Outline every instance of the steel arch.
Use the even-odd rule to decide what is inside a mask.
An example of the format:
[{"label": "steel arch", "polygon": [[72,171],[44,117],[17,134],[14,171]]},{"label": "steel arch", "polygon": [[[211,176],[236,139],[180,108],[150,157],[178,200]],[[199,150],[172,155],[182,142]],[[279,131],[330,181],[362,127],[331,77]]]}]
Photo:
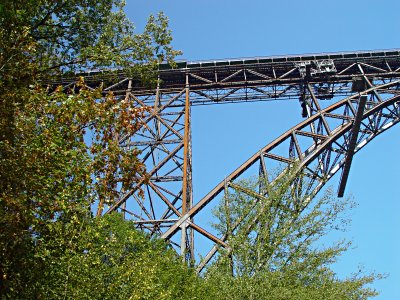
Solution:
[{"label": "steel arch", "polygon": [[[315,113],[305,120],[292,128],[271,143],[264,147],[223,180],[167,231],[162,237],[169,238],[187,219],[192,218],[206,205],[224,191],[227,186],[237,187],[234,182],[248,169],[253,165],[258,163],[262,173],[268,174],[266,158],[279,161],[288,165],[297,163],[298,173],[301,172],[312,179],[306,187],[302,187],[303,191],[312,198],[336,173],[344,167],[350,147],[349,143],[356,120],[356,112],[362,96],[370,95],[370,101],[367,101],[367,108],[361,110],[362,114],[360,121],[360,127],[357,132],[357,140],[354,149],[354,154],[360,150],[377,136],[396,124],[400,121],[400,94],[384,100],[373,93],[377,91],[384,91],[392,93],[390,88],[399,84],[399,80],[392,82],[373,87],[339,101],[328,107]],[[276,147],[288,140],[294,149],[288,149],[288,155],[284,156],[272,153]],[[297,140],[297,136],[304,136],[313,139],[313,145],[305,149]],[[199,272],[216,252],[218,247],[214,246],[198,267]],[[335,128],[329,127],[331,119],[341,119],[342,123]],[[215,241],[225,247],[226,235]],[[325,129],[321,128],[320,123],[325,123]],[[319,126],[319,132],[312,132]],[[193,223],[189,222],[188,227]],[[343,113],[338,113],[341,109]]]}]

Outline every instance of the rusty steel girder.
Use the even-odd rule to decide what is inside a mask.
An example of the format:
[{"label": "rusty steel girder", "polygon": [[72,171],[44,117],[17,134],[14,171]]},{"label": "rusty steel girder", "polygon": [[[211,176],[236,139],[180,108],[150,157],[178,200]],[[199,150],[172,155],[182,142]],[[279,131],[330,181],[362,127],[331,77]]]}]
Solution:
[{"label": "rusty steel girder", "polygon": [[[313,197],[333,175],[342,171],[338,194],[343,196],[353,156],[374,138],[400,121],[400,50],[389,50],[290,56],[283,56],[196,62],[178,62],[177,66],[160,65],[158,73],[158,84],[156,89],[150,89],[122,72],[113,72],[112,76],[105,73],[91,72],[84,74],[86,84],[95,87],[102,83],[105,93],[112,91],[114,95],[132,102],[139,107],[147,106],[152,108],[141,121],[142,129],[133,136],[122,137],[119,146],[128,148],[135,147],[141,151],[140,157],[146,165],[150,180],[143,179],[130,191],[121,191],[118,200],[107,208],[104,213],[109,213],[117,210],[122,212],[140,228],[169,240],[187,261],[194,261],[195,231],[215,244],[197,267],[200,272],[221,247],[228,247],[226,242],[227,236],[217,236],[195,221],[194,217],[229,188],[237,188],[236,182],[246,175],[246,171],[257,165],[261,176],[268,176],[277,163],[286,166],[295,165],[298,173],[308,177],[307,184],[298,187],[299,193]],[[258,151],[223,180],[201,199],[193,199],[191,129],[191,110],[198,105],[204,105],[260,101],[276,101],[296,99],[302,107],[304,120]],[[74,81],[68,78],[62,78],[54,84],[73,85]],[[145,198],[139,197],[139,190],[145,191]]]}]

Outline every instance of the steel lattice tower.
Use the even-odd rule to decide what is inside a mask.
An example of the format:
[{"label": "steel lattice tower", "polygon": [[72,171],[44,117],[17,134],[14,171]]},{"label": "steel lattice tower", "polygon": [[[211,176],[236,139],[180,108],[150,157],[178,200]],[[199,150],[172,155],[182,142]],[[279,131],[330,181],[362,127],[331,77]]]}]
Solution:
[{"label": "steel lattice tower", "polygon": [[[335,173],[342,172],[337,195],[343,195],[354,155],[374,138],[400,121],[400,50],[336,53],[295,56],[283,56],[196,62],[179,62],[175,68],[160,64],[157,89],[150,90],[123,73],[111,76],[106,74],[90,73],[85,74],[85,81],[88,85],[97,86],[101,83],[105,86],[104,93],[112,91],[117,97],[131,101],[139,107],[147,106],[152,108],[142,120],[142,130],[133,136],[125,137],[120,140],[120,147],[135,147],[141,150],[140,158],[145,162],[150,180],[143,180],[133,189],[121,192],[118,200],[104,212],[121,211],[140,228],[169,240],[189,262],[194,259],[194,230],[215,243],[198,267],[199,272],[217,252],[219,246],[226,247],[226,236],[217,237],[194,221],[194,217],[215,198],[232,188],[239,188],[235,183],[252,167],[256,166],[263,177],[270,174],[272,163],[278,161],[286,166],[295,165],[299,172],[310,179],[306,186],[298,187],[299,193],[314,196]],[[191,129],[191,111],[195,106],[220,103],[289,100],[299,101],[304,120],[258,151],[223,180],[201,199],[193,199]],[[64,79],[57,83],[66,86],[74,85],[74,81]],[[144,199],[138,196],[139,188],[146,192]]]}]

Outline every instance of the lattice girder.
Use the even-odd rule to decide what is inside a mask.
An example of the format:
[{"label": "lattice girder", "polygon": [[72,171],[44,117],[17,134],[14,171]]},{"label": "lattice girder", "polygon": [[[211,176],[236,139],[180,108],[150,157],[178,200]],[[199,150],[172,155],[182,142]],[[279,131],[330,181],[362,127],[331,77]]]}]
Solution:
[{"label": "lattice girder", "polygon": [[[86,84],[93,88],[102,84],[105,93],[111,92],[118,97],[134,103],[139,107],[152,107],[141,121],[142,129],[132,136],[123,137],[120,142],[121,147],[135,147],[141,150],[141,159],[146,164],[148,175],[129,191],[120,191],[121,196],[106,212],[118,210],[123,212],[141,228],[169,240],[189,261],[194,261],[194,229],[214,243],[227,247],[226,236],[217,237],[195,221],[194,217],[206,206],[226,189],[235,186],[235,182],[246,176],[246,171],[256,164],[261,175],[271,174],[277,164],[298,166],[299,172],[310,178],[308,184],[298,187],[298,194],[315,195],[332,176],[342,170],[350,168],[352,156],[378,135],[400,121],[399,103],[400,91],[400,50],[289,56],[197,62],[178,62],[178,68],[160,64],[157,89],[150,89],[122,72],[104,73],[92,72],[84,74]],[[304,120],[258,151],[199,201],[192,199],[191,131],[190,112],[194,106],[241,102],[291,100],[299,101]],[[200,270],[218,250],[215,245],[199,266]],[[62,78],[53,84],[74,85],[74,79]],[[146,193],[144,199],[139,196],[140,189]],[[365,105],[359,106],[360,99],[365,100]],[[347,181],[343,180],[343,189]]]},{"label": "lattice girder", "polygon": [[[367,104],[362,113],[362,119],[355,151],[357,152],[375,137],[400,121],[400,112],[399,107],[400,95],[393,95],[392,87],[398,85],[400,81],[396,80],[389,83],[384,83],[370,88],[364,91],[345,98],[324,109],[318,110],[310,110],[311,114],[308,118],[285,133],[280,137],[259,151],[222,181],[209,193],[194,206],[186,215],[181,217],[162,237],[169,238],[186,218],[193,217],[199,212],[211,201],[224,191],[226,185],[233,185],[235,181],[240,180],[243,173],[253,165],[258,163],[265,173],[273,173],[268,171],[269,159],[288,165],[298,165],[299,171],[311,179],[306,186],[301,188],[303,194],[307,194],[312,198],[332,176],[342,169],[349,147],[350,136],[360,98],[364,95],[369,97]],[[275,153],[275,149],[286,142],[288,146],[286,155],[282,153]],[[299,143],[300,137],[310,139],[309,143]],[[225,237],[220,237],[221,242],[225,242]],[[215,246],[212,251],[217,251]],[[276,163],[271,165],[275,167]]]},{"label": "lattice girder", "polygon": [[[236,188],[235,181],[240,180],[243,173],[254,164],[258,164],[262,175],[268,174],[269,160],[275,160],[287,165],[296,165],[299,172],[311,179],[299,188],[302,197],[308,196],[310,200],[327,182],[331,178],[344,167],[348,151],[350,135],[354,121],[353,109],[349,116],[347,107],[358,105],[360,95],[369,94],[375,89],[382,89],[384,85],[377,87],[371,88],[360,94],[351,96],[340,101],[305,120],[262,149],[222,181],[186,215],[192,217],[211,201],[226,190],[227,185]],[[369,107],[363,111],[361,125],[355,149],[355,153],[359,151],[367,144],[378,135],[396,124],[400,121],[400,96],[396,95],[382,101],[369,101]],[[342,118],[343,123],[335,128],[328,134],[315,134],[311,132],[316,122],[322,123],[320,119],[325,118],[328,124],[333,114],[330,112],[339,110],[343,110]],[[290,142],[288,152],[285,156],[273,154],[273,150],[280,144],[288,140],[297,142],[295,137],[301,135],[313,139],[313,144],[309,147],[302,148],[298,143],[295,147],[294,156],[290,148],[294,144]],[[198,267],[199,272],[214,255],[218,248],[216,244],[210,251]],[[167,238],[169,234],[173,232],[175,226],[172,226],[169,231],[162,237]],[[221,241],[226,242],[227,235],[221,236]],[[337,118],[340,114],[335,114],[332,118]],[[185,219],[184,215],[177,224]],[[398,82],[391,82],[387,87]],[[272,183],[275,178],[270,178]],[[306,127],[310,131],[305,131]]]}]

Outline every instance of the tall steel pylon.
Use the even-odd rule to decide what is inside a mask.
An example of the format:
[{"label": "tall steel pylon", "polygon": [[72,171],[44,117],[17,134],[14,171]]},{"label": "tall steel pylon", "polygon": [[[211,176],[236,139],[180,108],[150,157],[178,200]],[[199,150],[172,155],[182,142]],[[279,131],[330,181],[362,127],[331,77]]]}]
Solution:
[{"label": "tall steel pylon", "polygon": [[[86,73],[85,83],[95,86],[102,82],[106,92],[112,91],[117,97],[131,101],[139,107],[152,107],[141,121],[143,129],[132,136],[121,139],[120,147],[135,147],[141,150],[140,157],[147,167],[149,180],[142,180],[130,191],[121,191],[119,199],[104,212],[108,213],[117,210],[122,212],[140,228],[169,240],[183,256],[186,261],[194,261],[195,231],[215,244],[198,266],[199,271],[207,264],[221,246],[227,247],[226,236],[216,236],[195,221],[195,216],[226,190],[238,187],[234,184],[256,166],[262,176],[270,175],[277,162],[284,165],[295,165],[299,172],[310,179],[305,186],[298,187],[300,193],[313,197],[334,174],[342,172],[337,195],[343,196],[353,156],[374,138],[400,121],[400,50],[387,50],[291,56],[282,56],[196,62],[179,62],[175,68],[160,64],[157,89],[149,89],[122,73],[108,77],[107,74]],[[191,129],[191,109],[199,105],[279,100],[299,101],[304,120],[258,151],[223,180],[201,199],[193,199]],[[64,85],[74,84],[69,79],[58,82]],[[139,189],[145,192],[145,198],[139,197]]]}]

